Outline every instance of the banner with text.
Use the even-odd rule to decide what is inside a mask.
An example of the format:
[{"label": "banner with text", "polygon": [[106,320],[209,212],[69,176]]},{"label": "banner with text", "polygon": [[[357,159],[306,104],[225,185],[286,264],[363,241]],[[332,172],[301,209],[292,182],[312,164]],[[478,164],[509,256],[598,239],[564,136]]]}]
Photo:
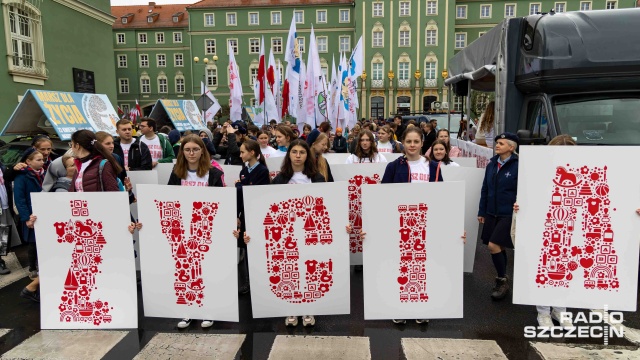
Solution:
[{"label": "banner with text", "polygon": [[156,103],[149,116],[158,122],[158,128],[171,122],[174,128],[181,132],[188,130],[199,130],[207,127],[202,118],[201,112],[194,100],[174,100],[160,99]]}]

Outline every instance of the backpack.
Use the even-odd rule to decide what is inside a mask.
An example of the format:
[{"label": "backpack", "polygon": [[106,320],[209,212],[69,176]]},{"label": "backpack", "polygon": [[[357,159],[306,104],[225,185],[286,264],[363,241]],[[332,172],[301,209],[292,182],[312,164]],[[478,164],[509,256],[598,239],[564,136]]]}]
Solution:
[{"label": "backpack", "polygon": [[[101,188],[104,192],[104,187],[102,177],[104,165],[106,164],[107,160],[108,159],[102,159],[99,166],[99,177]],[[120,191],[125,191],[125,188],[120,178],[116,177],[117,182],[119,190]]]}]

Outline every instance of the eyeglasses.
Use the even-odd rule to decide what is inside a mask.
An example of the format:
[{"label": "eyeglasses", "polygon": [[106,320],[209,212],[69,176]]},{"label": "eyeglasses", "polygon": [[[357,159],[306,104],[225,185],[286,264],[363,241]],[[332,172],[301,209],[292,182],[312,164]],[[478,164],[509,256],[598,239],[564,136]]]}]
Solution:
[{"label": "eyeglasses", "polygon": [[197,153],[201,151],[201,148],[184,148],[183,151],[187,153]]}]

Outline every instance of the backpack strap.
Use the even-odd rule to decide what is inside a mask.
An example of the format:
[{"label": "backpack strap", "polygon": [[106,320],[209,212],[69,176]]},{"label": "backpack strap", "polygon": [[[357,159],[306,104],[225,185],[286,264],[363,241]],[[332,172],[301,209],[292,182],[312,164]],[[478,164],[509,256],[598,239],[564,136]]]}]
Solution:
[{"label": "backpack strap", "polygon": [[104,192],[104,188],[102,176],[104,167],[106,163],[107,159],[102,159],[99,166],[99,179],[102,192],[103,190]]}]

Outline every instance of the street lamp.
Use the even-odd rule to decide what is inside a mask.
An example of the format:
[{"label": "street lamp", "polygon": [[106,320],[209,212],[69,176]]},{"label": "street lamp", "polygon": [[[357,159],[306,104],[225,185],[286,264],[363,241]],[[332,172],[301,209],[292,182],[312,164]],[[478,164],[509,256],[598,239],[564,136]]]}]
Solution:
[{"label": "street lamp", "polygon": [[[450,131],[451,127],[451,115],[450,108],[451,108],[450,95],[451,91],[450,86],[447,92],[447,101],[448,105],[447,108],[448,128]],[[442,70],[441,75],[443,79],[443,90],[442,90],[444,93],[444,82],[448,77],[448,71],[446,68]],[[463,129],[459,128],[459,136]],[[463,120],[463,116],[461,113],[462,118]]]},{"label": "street lamp", "polygon": [[[361,105],[363,104],[364,104],[364,98],[365,94],[364,89],[364,84],[367,78],[367,75],[366,70],[363,69],[363,70],[360,77],[361,79],[361,84],[360,88],[361,94]],[[360,106],[358,109],[359,112],[358,117],[361,118],[362,108],[362,106]]]}]

